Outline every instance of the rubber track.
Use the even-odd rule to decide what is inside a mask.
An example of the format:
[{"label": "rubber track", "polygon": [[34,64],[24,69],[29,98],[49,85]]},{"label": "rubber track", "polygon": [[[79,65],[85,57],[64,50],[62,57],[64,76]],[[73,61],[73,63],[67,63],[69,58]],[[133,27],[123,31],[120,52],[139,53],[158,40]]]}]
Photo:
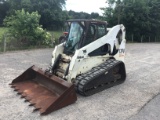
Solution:
[{"label": "rubber track", "polygon": [[[107,83],[103,84],[99,84],[95,89],[94,86],[90,89],[89,90],[89,87],[87,91],[84,90],[87,88],[84,88],[86,85],[88,83],[95,79],[96,79],[96,77],[106,72],[106,71],[110,71],[109,70],[114,68],[117,65],[123,62],[119,61],[118,61],[114,59],[110,59],[105,62],[101,64],[96,67],[93,68],[89,71],[77,77],[75,83],[75,87],[77,92],[82,95],[87,96],[94,94],[108,88],[121,83],[125,81],[120,82],[122,81],[113,81],[115,80],[111,81],[104,81]],[[124,70],[123,72],[125,72],[125,67]],[[124,73],[125,75],[127,74],[125,73]]]}]

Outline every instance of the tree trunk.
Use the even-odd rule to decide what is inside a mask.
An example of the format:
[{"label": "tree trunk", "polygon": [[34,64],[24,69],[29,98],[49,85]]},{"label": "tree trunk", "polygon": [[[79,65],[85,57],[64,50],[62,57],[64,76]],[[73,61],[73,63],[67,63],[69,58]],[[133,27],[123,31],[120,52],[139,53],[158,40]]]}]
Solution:
[{"label": "tree trunk", "polygon": [[143,41],[143,34],[141,37],[141,44]]},{"label": "tree trunk", "polygon": [[133,44],[133,39],[134,37],[132,33],[132,35],[132,42]]},{"label": "tree trunk", "polygon": [[3,52],[6,52],[6,35],[4,35],[4,47]]}]

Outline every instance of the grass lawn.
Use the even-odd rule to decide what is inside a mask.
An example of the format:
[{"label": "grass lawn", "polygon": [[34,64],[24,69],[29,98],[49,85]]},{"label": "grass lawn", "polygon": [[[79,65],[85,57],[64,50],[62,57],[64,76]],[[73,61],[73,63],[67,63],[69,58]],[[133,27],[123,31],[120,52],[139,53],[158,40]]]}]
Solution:
[{"label": "grass lawn", "polygon": [[[62,31],[48,31],[51,35],[52,36],[52,40],[56,42],[54,42],[55,46],[58,42],[59,37],[64,34],[63,33]],[[4,50],[3,49],[3,37],[4,33],[6,33],[8,28],[4,27],[0,27],[0,51]]]},{"label": "grass lawn", "polygon": [[[63,35],[63,32],[61,31],[48,31],[56,41],[61,35]],[[0,27],[0,40],[1,42],[3,38],[3,34],[7,31],[7,28],[3,27]]]},{"label": "grass lawn", "polygon": [[47,31],[52,35],[52,39],[53,38],[56,40],[58,40],[61,35],[63,35],[63,32],[61,31]]},{"label": "grass lawn", "polygon": [[0,27],[0,43],[2,41],[3,35],[7,30],[8,29],[4,27]]}]

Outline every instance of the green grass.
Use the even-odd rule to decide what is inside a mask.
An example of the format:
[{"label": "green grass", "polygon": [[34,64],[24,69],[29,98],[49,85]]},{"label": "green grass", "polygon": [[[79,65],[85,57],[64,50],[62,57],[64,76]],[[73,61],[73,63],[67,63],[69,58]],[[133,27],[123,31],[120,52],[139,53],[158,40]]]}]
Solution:
[{"label": "green grass", "polygon": [[0,43],[3,39],[3,36],[4,34],[7,30],[8,29],[4,27],[0,27]]},{"label": "green grass", "polygon": [[63,32],[61,31],[47,31],[53,36],[51,37],[55,40],[58,40],[61,35],[63,35]]},{"label": "green grass", "polygon": [[[54,43],[55,46],[58,43],[58,40],[61,35],[63,35],[63,32],[62,31],[48,31],[51,35],[52,36],[52,41],[56,41]],[[6,33],[8,28],[5,27],[0,27],[0,52],[3,51],[3,35]],[[32,48],[32,47],[29,47],[27,49],[33,49],[33,48],[36,49],[36,48],[39,48],[40,46],[36,46]],[[21,48],[15,48],[16,51],[17,49],[21,49]],[[22,47],[22,49],[26,49],[26,48]],[[9,48],[6,49],[9,50]],[[13,50],[12,48],[11,50]],[[42,47],[42,46],[41,46]]]},{"label": "green grass", "polygon": [[8,29],[4,27],[0,27],[0,52],[3,51],[3,36],[4,34],[7,30]]},{"label": "green grass", "polygon": [[[56,41],[61,35],[63,35],[63,32],[61,31],[48,31]],[[6,27],[0,27],[0,41],[2,41],[4,33],[8,30],[7,29]]]},{"label": "green grass", "polygon": [[51,37],[52,35],[51,40],[54,41],[54,46],[58,44],[58,41],[59,37],[63,35],[63,32],[61,31],[48,31],[51,35]]}]

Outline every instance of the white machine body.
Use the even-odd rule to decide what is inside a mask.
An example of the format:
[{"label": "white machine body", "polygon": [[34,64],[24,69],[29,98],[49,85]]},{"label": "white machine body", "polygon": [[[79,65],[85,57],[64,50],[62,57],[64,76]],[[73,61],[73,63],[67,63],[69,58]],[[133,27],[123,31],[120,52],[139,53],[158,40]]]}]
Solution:
[{"label": "white machine body", "polygon": [[[102,63],[108,59],[113,58],[120,61],[124,62],[125,52],[125,47],[126,41],[125,36],[126,32],[125,31],[125,27],[121,24],[122,25],[117,25],[111,28],[107,28],[107,34],[91,43],[75,51],[74,55],[73,56],[64,54],[63,52],[64,50],[64,46],[65,42],[60,44],[56,46],[52,54],[52,62],[51,60],[52,65],[53,65],[58,55],[61,54],[61,57],[66,59],[70,60],[68,75],[62,77],[64,78],[69,82],[74,82],[74,81],[78,75],[82,74],[90,70],[94,67],[97,66]],[[104,45],[107,44],[108,44],[109,47],[108,48],[110,52],[109,52],[104,55],[93,56],[89,56],[89,52],[90,53],[95,50]],[[60,65],[62,69],[67,69],[68,63],[61,63],[61,65]],[[114,50],[118,51],[114,54],[111,54],[115,51]],[[120,32],[120,35],[118,39],[117,36],[119,34]],[[120,43],[119,41],[120,38]]]}]

